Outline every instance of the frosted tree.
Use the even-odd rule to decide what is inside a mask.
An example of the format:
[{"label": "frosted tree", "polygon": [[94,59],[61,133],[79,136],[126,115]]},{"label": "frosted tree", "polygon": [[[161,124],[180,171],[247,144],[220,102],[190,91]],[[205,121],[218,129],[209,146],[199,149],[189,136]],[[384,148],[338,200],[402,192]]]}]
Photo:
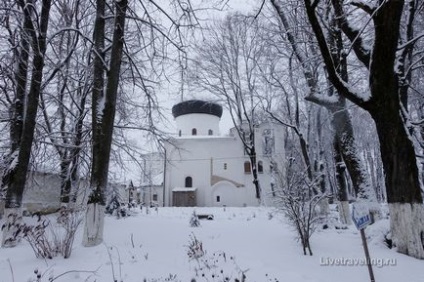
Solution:
[{"label": "frosted tree", "polygon": [[[97,0],[96,5],[96,17],[93,34],[94,36],[93,61],[92,116],[92,158],[90,188],[83,240],[84,246],[94,246],[100,244],[103,239],[104,212],[106,200],[109,164],[111,159],[111,152],[114,139],[113,133],[115,128],[126,129],[140,129],[154,133],[156,130],[153,126],[144,128],[140,125],[136,126],[117,124],[116,115],[118,109],[122,109],[122,105],[116,101],[125,101],[125,91],[141,94],[147,100],[146,105],[140,107],[144,112],[149,125],[154,125],[153,112],[159,109],[155,97],[155,90],[160,82],[154,80],[163,75],[166,68],[171,66],[167,62],[171,55],[185,53],[183,42],[185,38],[181,31],[182,27],[191,27],[198,21],[194,15],[195,10],[190,1],[169,1],[159,4],[153,1],[114,1],[114,6],[109,5],[106,0]],[[136,95],[129,98],[135,105],[138,101]],[[126,111],[118,111],[122,119]]]},{"label": "frosted tree", "polygon": [[[273,7],[281,22],[281,29],[293,51],[295,56],[303,70],[303,74],[309,88],[309,93],[306,97],[307,100],[324,107],[328,110],[334,134],[333,149],[334,147],[334,162],[336,166],[336,178],[339,189],[338,190],[339,199],[341,202],[341,208],[346,216],[344,218],[349,218],[347,187],[346,177],[350,175],[358,200],[374,203],[371,205],[373,211],[377,212],[378,208],[376,204],[376,200],[375,193],[371,185],[371,178],[362,160],[356,144],[351,117],[344,97],[337,94],[331,84],[321,86],[326,79],[321,78],[321,83],[316,72],[319,68],[318,63],[313,58],[317,58],[317,46],[303,43],[296,38],[306,38],[310,31],[305,29],[303,35],[301,29],[297,30],[293,30],[293,25],[304,21],[305,16],[301,10],[296,13],[290,13],[290,20],[285,10],[292,7],[288,5],[286,8],[280,1],[271,1]],[[330,27],[334,26],[334,16],[328,15],[329,20],[327,35],[332,57],[337,66],[337,73],[347,81],[349,76],[347,72],[347,62],[343,52],[344,44],[340,30]],[[316,65],[311,65],[312,62],[316,62]],[[326,91],[321,90],[320,88],[327,89]],[[321,72],[326,72],[322,68]]]},{"label": "frosted tree", "polygon": [[[9,156],[8,164],[2,178],[2,185],[7,186],[5,204],[5,209],[6,219],[12,219],[20,216],[21,212],[22,199],[34,136],[39,99],[43,77],[43,71],[45,58],[47,34],[51,4],[51,0],[45,0],[38,2],[20,0],[13,3],[21,12],[16,20],[20,27],[16,60],[18,61],[17,67],[14,71],[17,79],[11,123],[11,152]],[[2,245],[6,245],[13,229],[5,228],[3,231]],[[14,226],[7,223],[6,226]],[[28,82],[28,76],[31,77]],[[11,9],[14,7],[7,7]]]},{"label": "frosted tree", "polygon": [[255,129],[261,121],[260,116],[258,93],[261,87],[259,80],[259,62],[265,51],[265,43],[260,39],[261,25],[254,18],[238,14],[230,14],[223,20],[217,22],[206,31],[202,42],[196,46],[196,57],[194,61],[191,82],[200,89],[210,92],[227,106],[237,133],[243,144],[244,150],[249,158],[252,170],[253,182],[255,186],[256,198],[261,200],[261,191],[257,168],[257,153],[255,145]]},{"label": "frosted tree", "polygon": [[[93,145],[93,154],[90,185],[91,191],[88,200],[85,223],[83,242],[84,246],[94,246],[100,244],[103,239],[104,210],[106,202],[105,197],[105,193],[107,185],[109,164],[117,96],[120,70],[123,50],[126,13],[128,2],[124,0],[115,3],[115,16],[113,30],[113,36],[111,46],[110,64],[105,66],[105,34],[106,0],[97,0],[96,18],[94,29],[94,62],[93,79],[92,102],[92,123]],[[107,68],[107,76],[105,80],[105,71]]]},{"label": "frosted tree", "polygon": [[[418,258],[424,258],[424,251],[422,235],[424,231],[424,211],[422,201],[422,194],[414,147],[408,127],[409,121],[407,102],[409,86],[407,82],[408,75],[414,68],[405,68],[408,62],[407,49],[414,49],[414,45],[421,36],[414,35],[413,20],[414,16],[418,11],[418,1],[353,1],[348,4],[338,0],[327,2],[305,0],[304,4],[309,22],[312,28],[328,73],[328,78],[340,96],[344,97],[370,113],[375,123],[380,143],[380,151],[384,167],[387,198],[389,205],[390,213],[391,229],[395,243],[399,252]],[[336,25],[343,32],[343,36],[351,42],[349,50],[354,53],[363,66],[363,71],[368,73],[368,78],[364,78],[368,85],[368,91],[364,93],[343,78],[337,70],[337,66],[332,55],[329,43],[324,31],[323,22],[319,19],[329,12],[333,12],[336,17]],[[367,21],[363,23],[357,21],[358,17],[367,17]]]},{"label": "frosted tree", "polygon": [[[57,1],[51,12],[52,32],[55,36],[49,41],[51,49],[46,54],[48,60],[46,64],[46,80],[43,85],[43,91],[40,97],[40,103],[43,119],[39,121],[39,140],[41,140],[39,147],[45,146],[50,162],[55,161],[57,156],[59,163],[59,175],[61,179],[60,196],[61,203],[65,205],[76,201],[76,195],[78,187],[79,175],[82,169],[83,160],[90,162],[84,153],[87,149],[89,132],[86,117],[88,113],[87,101],[91,88],[91,76],[89,51],[92,46],[87,38],[93,28],[84,24],[92,19],[93,12],[92,5],[78,0],[72,1]],[[50,152],[49,147],[53,147],[53,152]]]}]

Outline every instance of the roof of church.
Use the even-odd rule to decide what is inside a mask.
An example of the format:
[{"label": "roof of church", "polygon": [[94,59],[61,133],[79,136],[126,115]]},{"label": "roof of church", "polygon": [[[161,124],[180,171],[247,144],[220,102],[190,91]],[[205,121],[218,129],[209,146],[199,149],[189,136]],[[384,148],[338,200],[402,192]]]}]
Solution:
[{"label": "roof of church", "polygon": [[179,103],[173,106],[172,111],[172,113],[174,117],[175,118],[182,115],[196,113],[202,113],[207,114],[214,115],[220,118],[221,118],[223,110],[221,105],[211,102],[204,101],[200,100],[188,100]]}]

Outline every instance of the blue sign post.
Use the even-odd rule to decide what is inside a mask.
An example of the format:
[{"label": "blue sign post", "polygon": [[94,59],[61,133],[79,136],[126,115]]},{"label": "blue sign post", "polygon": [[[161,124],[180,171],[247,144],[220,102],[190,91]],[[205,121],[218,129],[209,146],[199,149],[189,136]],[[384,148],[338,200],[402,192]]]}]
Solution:
[{"label": "blue sign post", "polygon": [[361,237],[365,254],[366,258],[366,260],[371,282],[375,282],[375,280],[372,267],[367,243],[364,229],[371,223],[371,220],[367,206],[363,204],[353,204],[352,207],[352,218],[355,225],[358,230],[360,230]]},{"label": "blue sign post", "polygon": [[363,229],[371,223],[371,221],[368,209],[363,205],[357,204],[353,204],[352,209],[352,218],[355,225],[358,230],[362,230]]}]

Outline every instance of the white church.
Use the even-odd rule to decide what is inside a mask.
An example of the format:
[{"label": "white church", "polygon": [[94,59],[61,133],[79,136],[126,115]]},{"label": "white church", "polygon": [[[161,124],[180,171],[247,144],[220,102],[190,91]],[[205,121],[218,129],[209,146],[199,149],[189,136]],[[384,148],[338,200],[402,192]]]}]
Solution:
[{"label": "white church", "polygon": [[283,167],[285,158],[284,151],[284,127],[269,122],[258,125],[255,129],[255,143],[257,155],[257,164],[258,176],[261,189],[261,203],[256,197],[255,187],[253,181],[252,171],[249,159],[245,153],[243,145],[235,128],[231,129],[229,135],[220,135],[219,125],[223,110],[221,106],[215,103],[198,100],[188,100],[175,105],[171,110],[177,124],[177,136],[173,137],[166,145],[162,199],[164,206],[199,206],[203,207],[230,206],[236,207],[264,205],[273,205],[276,194],[276,171],[284,171]]}]

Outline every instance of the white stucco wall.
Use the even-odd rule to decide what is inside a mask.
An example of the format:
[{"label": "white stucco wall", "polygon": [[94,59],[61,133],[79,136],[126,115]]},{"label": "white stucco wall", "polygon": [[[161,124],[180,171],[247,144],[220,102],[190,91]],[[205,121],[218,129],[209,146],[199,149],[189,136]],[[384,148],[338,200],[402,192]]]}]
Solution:
[{"label": "white stucco wall", "polygon": [[198,137],[200,135],[209,135],[207,131],[212,130],[214,136],[220,135],[219,130],[219,124],[220,118],[214,115],[208,114],[204,114],[195,113],[191,114],[187,114],[179,116],[175,119],[177,126],[177,135],[181,129],[181,135],[184,136],[192,135],[192,128],[196,128]]},{"label": "white stucco wall", "polygon": [[[197,189],[197,206],[255,206],[259,204],[253,183],[253,175],[244,172],[244,163],[250,161],[247,155],[245,155],[242,142],[234,131],[228,137],[217,136],[219,127],[219,118],[215,116],[206,114],[186,114],[176,118],[178,130],[181,130],[182,135],[173,139],[166,147],[165,194],[164,202],[166,206],[172,206],[172,190],[177,187],[184,187],[186,177],[192,177],[192,186]],[[263,123],[255,129],[255,141],[257,156],[257,161],[262,163],[263,171],[258,176],[262,192],[262,204],[269,206],[274,204],[274,196],[271,187],[271,183],[276,181],[270,168],[272,163],[278,166],[280,171],[284,171],[285,162],[284,145],[284,128],[276,124],[270,123]],[[197,136],[191,136],[192,128],[197,128]],[[213,129],[214,136],[208,136],[208,129]],[[272,148],[265,151],[264,147]],[[219,202],[216,200],[219,195]]]},{"label": "white stucco wall", "polygon": [[[244,174],[244,162],[249,160],[244,154],[242,145],[238,138],[232,137],[195,137],[191,138],[179,138],[175,140],[178,149],[168,146],[167,155],[168,162],[166,171],[165,188],[166,193],[165,200],[165,205],[172,205],[172,189],[176,187],[184,187],[186,177],[192,177],[193,181],[193,187],[197,187],[197,206],[220,206],[224,205],[233,206],[254,206],[258,204],[252,182],[252,174]],[[227,183],[226,187],[232,188],[226,190],[218,189],[220,192],[221,203],[216,202],[216,195],[212,186],[219,183],[211,183],[212,174],[213,175],[226,179],[242,187],[236,187]],[[224,184],[214,186],[215,190]]]}]

